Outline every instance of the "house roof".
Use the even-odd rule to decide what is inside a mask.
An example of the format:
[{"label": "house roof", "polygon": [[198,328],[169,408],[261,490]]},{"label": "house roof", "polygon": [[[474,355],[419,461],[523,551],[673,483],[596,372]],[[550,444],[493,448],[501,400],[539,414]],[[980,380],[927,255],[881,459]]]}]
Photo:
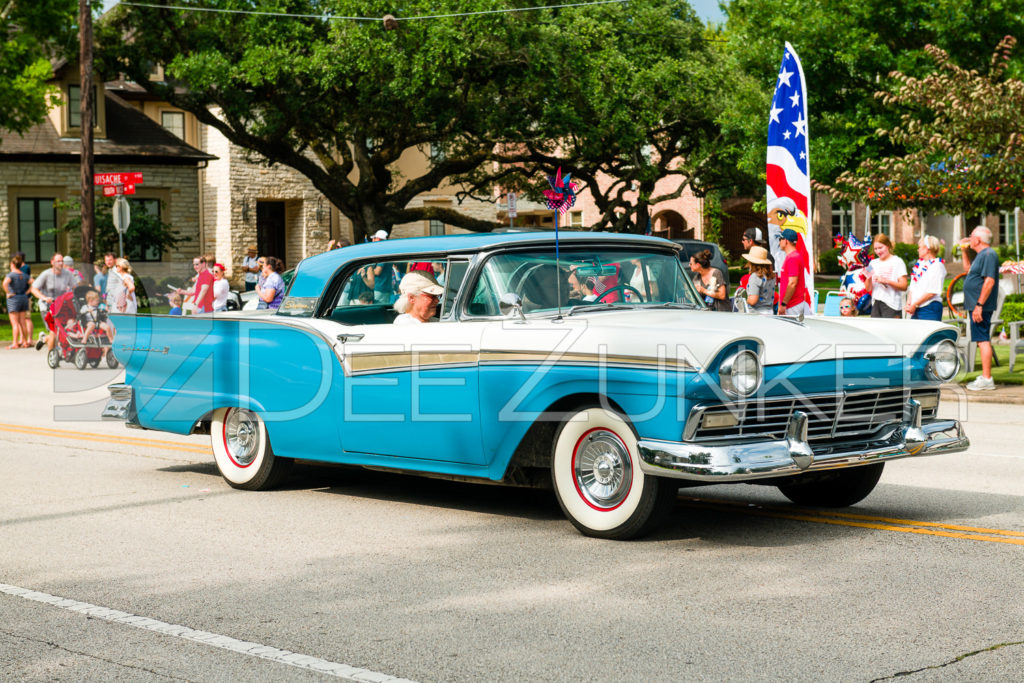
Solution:
[{"label": "house roof", "polygon": [[[104,94],[106,102],[106,138],[94,139],[94,157],[97,162],[126,160],[164,164],[191,164],[218,158],[189,145],[116,95],[108,92]],[[81,150],[81,141],[77,138],[61,138],[50,120],[46,119],[33,127],[22,136],[6,131],[1,132],[0,160],[32,159],[37,160],[78,161]]]}]

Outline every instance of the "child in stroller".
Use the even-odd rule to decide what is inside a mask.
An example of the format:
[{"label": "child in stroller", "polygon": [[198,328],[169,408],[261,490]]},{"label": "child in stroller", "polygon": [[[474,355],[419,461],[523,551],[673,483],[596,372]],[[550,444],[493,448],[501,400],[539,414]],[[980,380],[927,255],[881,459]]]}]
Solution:
[{"label": "child in stroller", "polygon": [[52,303],[45,317],[46,324],[56,337],[55,347],[48,352],[47,361],[50,368],[58,368],[60,361],[73,362],[78,369],[84,369],[88,364],[96,368],[105,357],[109,368],[115,368],[119,365],[110,345],[115,330],[106,315],[106,311],[99,307],[99,294],[88,285],[84,284],[56,298]]}]

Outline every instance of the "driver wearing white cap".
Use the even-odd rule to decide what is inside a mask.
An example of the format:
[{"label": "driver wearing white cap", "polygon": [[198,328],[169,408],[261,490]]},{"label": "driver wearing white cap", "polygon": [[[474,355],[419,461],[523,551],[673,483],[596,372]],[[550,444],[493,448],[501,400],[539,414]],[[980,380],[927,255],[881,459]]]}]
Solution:
[{"label": "driver wearing white cap", "polygon": [[402,325],[415,324],[429,322],[436,315],[438,303],[445,290],[438,283],[432,273],[420,270],[415,270],[404,275],[399,285],[400,296],[393,306],[399,314],[393,324]]}]

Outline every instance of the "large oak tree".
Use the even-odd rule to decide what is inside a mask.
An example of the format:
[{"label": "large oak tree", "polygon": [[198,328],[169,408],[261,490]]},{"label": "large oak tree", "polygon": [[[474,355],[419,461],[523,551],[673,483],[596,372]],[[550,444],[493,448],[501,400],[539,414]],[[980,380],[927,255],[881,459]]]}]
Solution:
[{"label": "large oak tree", "polygon": [[[474,14],[527,7],[521,0],[458,0],[444,4],[445,16],[421,18],[437,12],[437,3],[417,0],[401,4],[401,11],[375,0],[232,0],[220,8],[314,16],[212,13],[123,6],[113,12],[99,33],[107,60],[149,91],[189,111],[239,145],[269,161],[297,168],[354,223],[357,238],[397,223],[434,219],[473,230],[489,230],[497,225],[448,208],[408,206],[414,197],[449,182],[466,182],[467,193],[490,198],[493,184],[528,185],[561,164],[589,184],[605,216],[600,225],[622,229],[643,223],[644,207],[653,201],[653,183],[660,174],[676,173],[681,181],[669,195],[677,195],[688,182],[706,188],[726,181],[734,149],[728,141],[729,87],[743,89],[743,79],[729,77],[731,65],[702,36],[702,26],[684,1],[637,0],[618,5]],[[429,150],[432,164],[418,177],[401,177],[395,172],[397,159],[409,149]],[[599,170],[620,179],[612,188],[596,187]],[[149,79],[153,64],[165,64],[166,83]],[[380,17],[393,10],[393,23],[353,19]],[[639,197],[623,190],[637,185]]]}]

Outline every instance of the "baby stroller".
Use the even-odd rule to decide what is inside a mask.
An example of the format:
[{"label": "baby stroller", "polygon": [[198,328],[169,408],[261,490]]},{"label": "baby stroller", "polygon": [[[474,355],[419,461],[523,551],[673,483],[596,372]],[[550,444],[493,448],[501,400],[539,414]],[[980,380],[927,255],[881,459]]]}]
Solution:
[{"label": "baby stroller", "polygon": [[47,362],[50,368],[57,368],[61,361],[72,362],[80,371],[88,365],[95,368],[105,358],[109,368],[116,368],[119,364],[111,349],[111,341],[104,330],[97,327],[87,340],[81,338],[86,327],[79,318],[79,312],[86,301],[85,296],[88,291],[95,291],[87,285],[80,285],[72,291],[56,297],[47,310],[44,320],[49,330],[55,334],[55,345],[48,353]]}]

